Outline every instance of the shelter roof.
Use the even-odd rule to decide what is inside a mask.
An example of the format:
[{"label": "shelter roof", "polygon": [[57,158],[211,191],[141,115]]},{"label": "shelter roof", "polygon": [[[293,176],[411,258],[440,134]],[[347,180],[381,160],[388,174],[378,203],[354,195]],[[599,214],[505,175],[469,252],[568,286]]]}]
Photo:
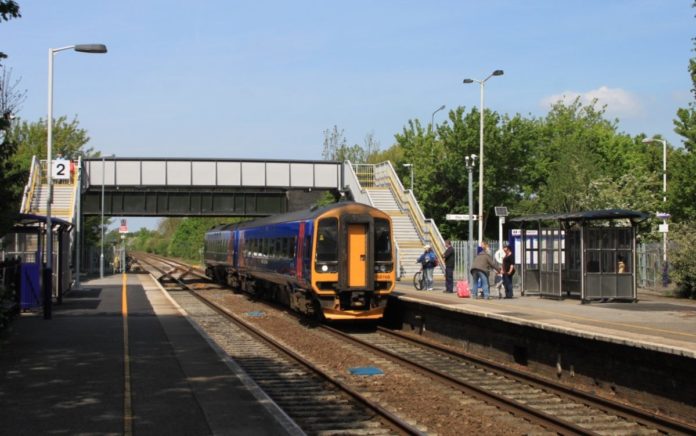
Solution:
[{"label": "shelter roof", "polygon": [[[47,217],[43,215],[30,214],[20,213],[14,221],[15,222],[14,226],[15,228],[22,227],[34,226],[37,224],[46,222]],[[63,227],[68,228],[72,226],[72,223],[60,218],[53,217],[51,221],[52,221],[52,226],[57,227]]]},{"label": "shelter roof", "polygon": [[596,210],[562,213],[538,214],[512,218],[509,222],[517,222],[522,223],[526,222],[549,221],[580,221],[603,220],[628,219],[642,221],[652,216],[647,213],[622,209],[606,209],[604,210]]}]

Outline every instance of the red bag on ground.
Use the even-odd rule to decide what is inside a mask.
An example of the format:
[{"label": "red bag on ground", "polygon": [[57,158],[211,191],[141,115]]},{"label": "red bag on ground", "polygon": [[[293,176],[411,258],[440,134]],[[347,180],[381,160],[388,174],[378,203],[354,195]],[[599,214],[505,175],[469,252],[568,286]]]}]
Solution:
[{"label": "red bag on ground", "polygon": [[468,281],[458,281],[457,284],[457,293],[458,297],[463,298],[470,298],[471,296]]}]

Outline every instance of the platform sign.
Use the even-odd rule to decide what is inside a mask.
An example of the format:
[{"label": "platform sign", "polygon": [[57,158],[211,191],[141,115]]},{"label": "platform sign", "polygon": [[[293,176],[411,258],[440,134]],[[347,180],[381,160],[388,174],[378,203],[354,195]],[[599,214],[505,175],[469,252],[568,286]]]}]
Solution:
[{"label": "platform sign", "polygon": [[121,224],[119,227],[119,233],[123,234],[128,233],[127,220],[125,219],[121,219]]},{"label": "platform sign", "polygon": [[[453,221],[468,221],[469,219],[469,215],[467,214],[446,214],[446,220]],[[472,215],[472,220],[475,221],[477,220],[477,215]]]},{"label": "platform sign", "polygon": [[70,180],[70,161],[65,159],[56,159],[52,161],[52,169],[51,173],[53,179],[64,180]]},{"label": "platform sign", "polygon": [[667,223],[663,224],[659,224],[658,229],[659,227],[658,232],[663,233],[668,233],[669,231],[669,224],[665,224]]}]

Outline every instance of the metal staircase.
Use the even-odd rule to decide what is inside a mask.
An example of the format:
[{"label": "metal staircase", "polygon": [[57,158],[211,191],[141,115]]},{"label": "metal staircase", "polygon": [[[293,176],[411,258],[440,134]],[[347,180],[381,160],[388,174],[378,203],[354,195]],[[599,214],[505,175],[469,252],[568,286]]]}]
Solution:
[{"label": "metal staircase", "polygon": [[406,280],[421,268],[416,262],[417,258],[423,253],[425,244],[431,244],[439,260],[440,267],[435,269],[435,276],[441,279],[444,274],[444,262],[442,256],[444,252],[444,241],[433,219],[426,219],[412,192],[405,190],[390,162],[373,165],[361,164],[354,165],[347,161],[345,172],[348,185],[355,200],[375,207],[389,214],[392,219],[395,241],[397,248],[399,269],[402,279]]},{"label": "metal staircase", "polygon": [[[34,155],[32,163],[29,180],[25,187],[23,199],[20,211],[22,213],[41,215],[46,215],[46,207],[48,202],[49,190],[46,176],[47,174],[45,161],[38,161]],[[51,210],[51,216],[57,218],[70,222],[74,222],[75,216],[75,202],[77,194],[77,175],[78,171],[76,169],[70,173],[70,178],[65,180],[54,180],[53,187],[53,198]],[[77,161],[77,167],[79,168],[80,161]]]}]

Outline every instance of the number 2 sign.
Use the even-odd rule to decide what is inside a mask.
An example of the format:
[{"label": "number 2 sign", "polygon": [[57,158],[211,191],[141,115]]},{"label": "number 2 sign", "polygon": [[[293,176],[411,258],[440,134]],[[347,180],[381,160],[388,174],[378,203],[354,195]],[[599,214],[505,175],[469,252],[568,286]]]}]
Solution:
[{"label": "number 2 sign", "polygon": [[52,175],[53,179],[66,179],[66,180],[70,178],[70,161],[63,159],[57,159],[52,161]]}]

